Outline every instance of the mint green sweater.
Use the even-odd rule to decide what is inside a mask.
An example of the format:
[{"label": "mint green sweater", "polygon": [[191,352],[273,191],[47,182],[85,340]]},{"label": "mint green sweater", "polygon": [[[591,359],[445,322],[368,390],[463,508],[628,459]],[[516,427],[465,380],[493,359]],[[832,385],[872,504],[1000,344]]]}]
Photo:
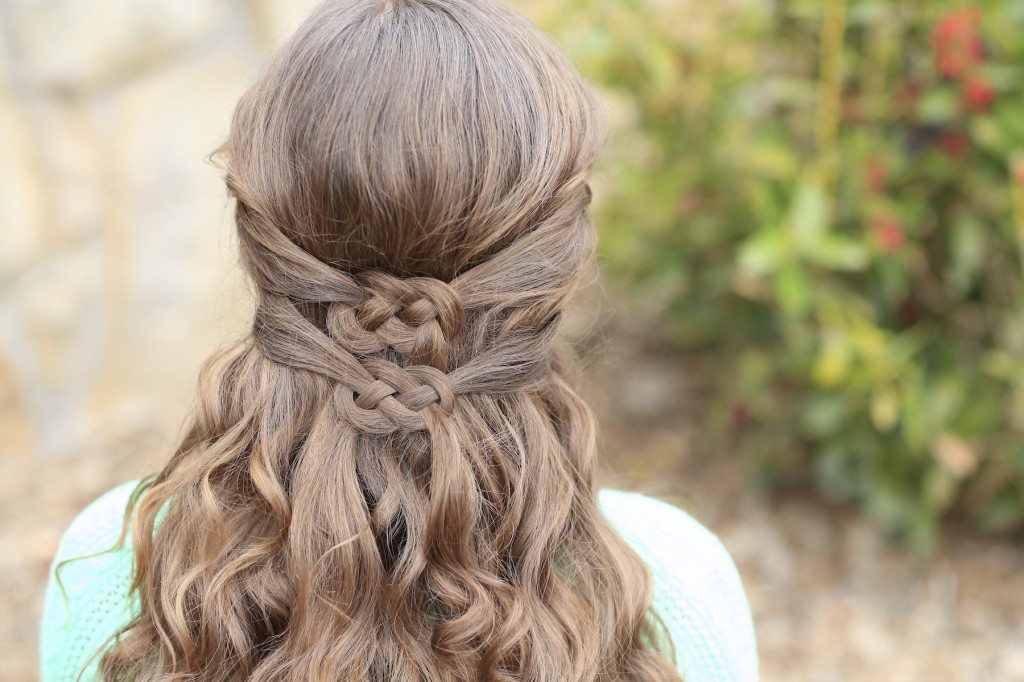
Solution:
[{"label": "mint green sweater", "polygon": [[[677,664],[688,682],[755,682],[758,674],[755,640],[750,611],[736,568],[719,539],[679,508],[642,494],[603,489],[598,498],[604,514],[650,566],[654,579],[654,606],[669,627],[677,652]],[[66,564],[60,573],[68,595],[66,601],[53,575],[57,564],[66,559],[99,553],[112,547],[118,538],[128,497],[138,482],[129,482],[110,491],[88,506],[73,522],[62,539],[51,570],[45,598],[41,636],[41,682],[70,682],[88,662],[89,667],[82,680],[96,680],[96,658],[89,664],[90,658],[130,616],[132,606],[128,599],[131,567],[130,549],[107,553]]]}]

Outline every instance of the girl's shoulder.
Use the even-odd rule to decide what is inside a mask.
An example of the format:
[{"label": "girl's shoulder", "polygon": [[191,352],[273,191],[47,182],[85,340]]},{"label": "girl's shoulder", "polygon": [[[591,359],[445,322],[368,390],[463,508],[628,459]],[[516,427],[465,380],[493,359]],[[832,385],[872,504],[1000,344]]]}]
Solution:
[{"label": "girl's shoulder", "polygon": [[60,682],[77,679],[80,671],[88,667],[81,680],[95,679],[98,657],[94,656],[132,616],[128,595],[132,571],[129,534],[118,546],[129,500],[140,481],[130,481],[114,488],[93,501],[80,512],[64,533],[51,566],[44,598],[40,637],[40,679],[44,682]]},{"label": "girl's shoulder", "polygon": [[[654,577],[654,606],[671,633],[680,666],[689,682],[751,682],[757,679],[756,647],[750,611],[740,578],[731,556],[717,536],[676,505],[639,493],[605,489],[599,492],[599,503],[604,515],[649,566]],[[86,507],[66,529],[51,568],[45,596],[41,636],[41,681],[73,680],[86,664],[94,675],[96,659],[89,660],[132,615],[127,597],[132,573],[130,535],[118,546],[129,500],[140,481],[129,481],[108,491]],[[93,679],[88,672],[82,679]]]},{"label": "girl's shoulder", "polygon": [[729,552],[718,537],[689,514],[673,504],[640,493],[605,489],[599,492],[599,503],[606,517],[651,569],[654,580],[654,607],[670,631],[676,648],[677,659],[689,682],[752,682],[758,678],[756,644],[750,607],[737,569]]},{"label": "girl's shoulder", "polygon": [[113,546],[119,539],[130,497],[140,483],[137,479],[119,485],[106,492],[87,505],[73,520],[62,537],[57,554],[57,560],[65,559],[100,552]]},{"label": "girl's shoulder", "polygon": [[669,548],[675,551],[685,551],[689,554],[709,555],[718,559],[725,549],[718,537],[683,509],[669,502],[642,493],[605,488],[599,491],[599,504],[605,515],[624,536],[645,544],[647,540],[664,541],[673,540]]}]

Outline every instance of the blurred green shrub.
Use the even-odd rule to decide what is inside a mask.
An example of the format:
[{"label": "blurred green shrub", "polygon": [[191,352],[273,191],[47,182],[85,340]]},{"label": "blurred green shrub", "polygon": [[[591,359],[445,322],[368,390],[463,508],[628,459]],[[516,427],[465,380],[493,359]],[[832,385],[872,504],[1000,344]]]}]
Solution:
[{"label": "blurred green shrub", "polygon": [[562,40],[587,76],[606,88],[613,118],[610,154],[597,208],[607,272],[627,279],[638,296],[661,307],[666,332],[687,351],[705,351],[716,367],[721,399],[714,413],[722,431],[742,431],[744,447],[770,482],[815,484],[830,494],[859,501],[870,515],[923,549],[930,546],[940,521],[948,514],[970,517],[984,530],[1008,529],[1024,521],[1024,0],[995,0],[969,5],[920,0],[731,0],[700,2],[562,0],[540,20]]}]

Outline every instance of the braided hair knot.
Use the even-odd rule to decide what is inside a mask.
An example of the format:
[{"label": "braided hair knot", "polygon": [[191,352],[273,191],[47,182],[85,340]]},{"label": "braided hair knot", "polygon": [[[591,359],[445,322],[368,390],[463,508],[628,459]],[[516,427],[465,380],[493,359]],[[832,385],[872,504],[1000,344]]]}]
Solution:
[{"label": "braided hair knot", "polygon": [[342,303],[333,304],[328,314],[328,323],[332,336],[341,343],[354,342],[353,351],[379,352],[388,346],[408,356],[414,364],[430,366],[446,372],[450,367],[449,341],[457,336],[466,326],[466,313],[458,294],[450,284],[434,278],[422,277],[402,279],[381,271],[369,271],[357,275],[355,279],[365,288],[366,300],[355,306],[347,306]]}]

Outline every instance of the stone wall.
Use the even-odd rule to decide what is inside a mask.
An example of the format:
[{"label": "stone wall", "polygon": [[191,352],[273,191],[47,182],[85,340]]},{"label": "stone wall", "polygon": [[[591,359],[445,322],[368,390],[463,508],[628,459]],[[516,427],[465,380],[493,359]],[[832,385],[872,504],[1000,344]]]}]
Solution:
[{"label": "stone wall", "polygon": [[225,137],[233,104],[273,49],[315,4],[309,0],[0,0],[0,457],[55,457],[146,432],[173,433],[188,408],[199,364],[214,347],[243,330],[251,306],[238,270],[228,201],[219,173],[205,158]]}]

